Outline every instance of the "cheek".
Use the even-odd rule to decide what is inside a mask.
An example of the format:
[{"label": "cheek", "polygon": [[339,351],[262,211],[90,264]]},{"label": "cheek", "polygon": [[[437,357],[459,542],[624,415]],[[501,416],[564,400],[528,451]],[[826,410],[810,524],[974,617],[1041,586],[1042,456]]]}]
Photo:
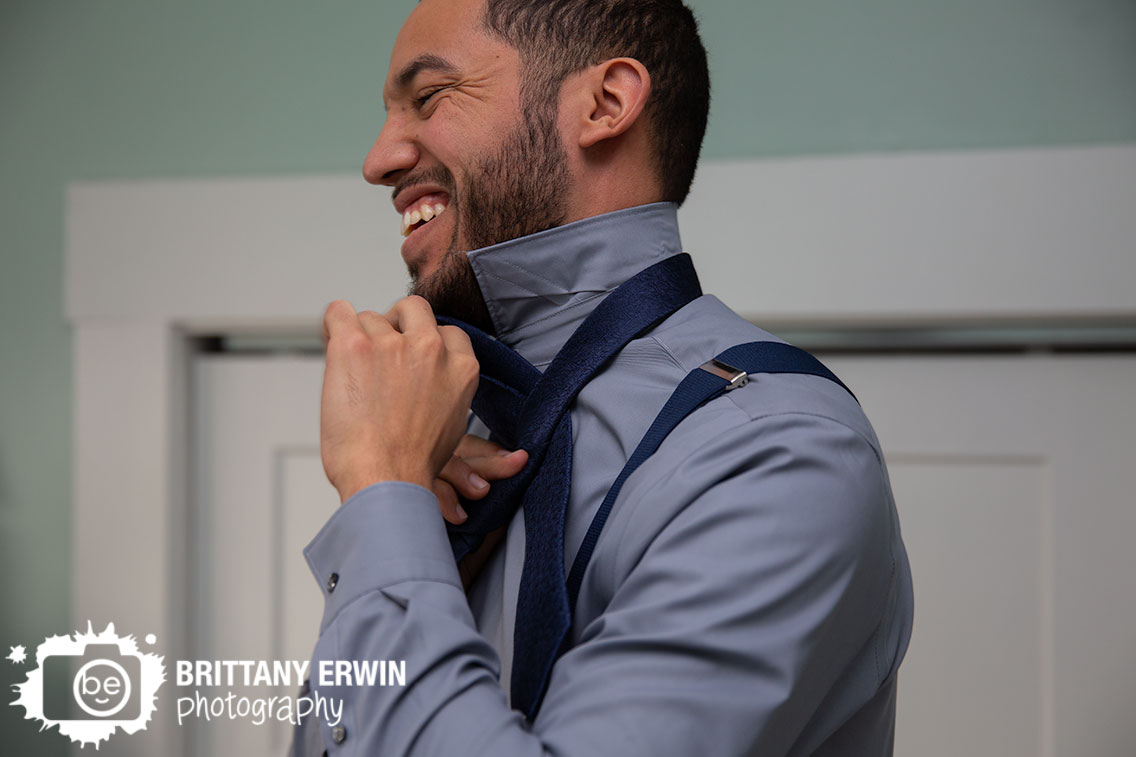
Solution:
[{"label": "cheek", "polygon": [[422,146],[433,158],[447,167],[456,175],[462,175],[476,165],[482,156],[497,155],[505,137],[515,131],[520,122],[516,115],[519,111],[502,107],[491,110],[461,108],[457,97],[440,105],[432,117],[424,122],[419,133]]},{"label": "cheek", "polygon": [[440,104],[433,115],[423,123],[420,132],[421,142],[442,162],[462,162],[463,157],[479,147],[483,139],[478,127],[481,122],[476,116],[465,112],[452,100]]}]

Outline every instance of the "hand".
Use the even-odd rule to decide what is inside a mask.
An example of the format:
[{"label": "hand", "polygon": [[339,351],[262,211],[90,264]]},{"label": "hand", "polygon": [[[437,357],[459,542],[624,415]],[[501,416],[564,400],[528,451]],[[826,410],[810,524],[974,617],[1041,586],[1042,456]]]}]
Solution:
[{"label": "hand", "polygon": [[384,316],[367,310],[357,314],[345,300],[332,303],[324,315],[323,332],[327,352],[321,404],[321,455],[325,472],[344,501],[362,488],[381,481],[405,481],[431,488],[461,439],[478,379],[478,364],[467,336],[458,327],[438,326],[427,301],[413,295],[400,301]]},{"label": "hand", "polygon": [[[485,497],[491,488],[489,482],[512,477],[521,471],[529,458],[525,450],[510,451],[495,443],[467,433],[459,443],[454,455],[434,482],[434,490],[444,519],[457,525],[469,518],[459,504],[458,495],[475,500]],[[480,547],[461,561],[458,567],[463,587],[468,589],[506,533],[507,525],[486,535]]]},{"label": "hand", "polygon": [[510,451],[493,442],[467,433],[458,444],[454,454],[434,482],[433,490],[438,500],[443,517],[450,523],[459,524],[465,521],[468,516],[459,504],[459,496],[472,500],[478,500],[486,496],[490,489],[490,482],[509,478],[519,473],[527,462],[528,456],[524,450]]}]

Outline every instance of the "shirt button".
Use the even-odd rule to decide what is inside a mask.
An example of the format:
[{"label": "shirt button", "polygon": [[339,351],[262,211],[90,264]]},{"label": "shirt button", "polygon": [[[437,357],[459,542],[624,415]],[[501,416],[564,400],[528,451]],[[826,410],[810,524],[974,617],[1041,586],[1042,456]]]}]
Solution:
[{"label": "shirt button", "polygon": [[339,578],[338,573],[332,572],[328,578],[326,586],[328,593],[333,592],[337,585]]},{"label": "shirt button", "polygon": [[343,743],[347,736],[346,729],[342,726],[336,726],[332,732],[332,738],[335,744],[339,744]]}]

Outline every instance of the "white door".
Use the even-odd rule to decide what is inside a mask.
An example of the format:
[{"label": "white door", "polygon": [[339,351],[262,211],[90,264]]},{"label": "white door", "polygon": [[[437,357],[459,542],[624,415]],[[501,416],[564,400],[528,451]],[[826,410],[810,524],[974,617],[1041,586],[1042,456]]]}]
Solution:
[{"label": "white door", "polygon": [[[896,753],[902,757],[1027,756],[1109,757],[1136,754],[1136,592],[1129,587],[1136,570],[1136,494],[1136,358],[1130,356],[894,357],[837,357],[825,361],[852,387],[872,419],[885,449],[914,575],[916,604],[914,637],[901,674]],[[318,453],[318,400],[323,361],[316,357],[210,356],[197,357],[193,370],[196,461],[197,658],[216,659],[307,658],[316,635],[322,599],[299,552],[339,503],[323,476]],[[196,722],[193,754],[280,754],[288,732],[231,721]]]},{"label": "white door", "polygon": [[[317,635],[324,601],[301,552],[339,505],[339,496],[324,477],[319,451],[319,399],[323,360],[311,357],[200,357],[192,365],[194,487],[193,519],[193,658],[209,660],[309,660]],[[280,755],[286,751],[292,728],[286,724],[254,724],[249,718],[229,719],[188,718],[191,756],[234,755]],[[206,697],[233,693],[253,699],[297,695],[297,690],[227,687],[202,690]]]},{"label": "white door", "polygon": [[1021,356],[1004,357],[832,358],[826,362],[854,389],[874,424],[885,452],[912,567],[915,590],[915,625],[910,650],[900,676],[896,754],[911,757],[995,756],[1130,757],[1136,753],[1136,592],[1136,552],[1131,545],[1136,529],[1136,356]]}]

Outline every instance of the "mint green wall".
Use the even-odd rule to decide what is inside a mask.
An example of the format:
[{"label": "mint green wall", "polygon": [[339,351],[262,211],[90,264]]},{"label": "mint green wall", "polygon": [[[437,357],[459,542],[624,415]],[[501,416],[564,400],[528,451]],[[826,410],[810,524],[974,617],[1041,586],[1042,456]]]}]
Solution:
[{"label": "mint green wall", "polygon": [[719,156],[1004,147],[1132,140],[1136,134],[1136,0],[893,0],[697,0],[692,4],[700,11],[712,62],[714,99],[707,154]]},{"label": "mint green wall", "polygon": [[[62,317],[63,192],[68,180],[293,173],[356,170],[382,119],[378,93],[393,37],[413,0],[339,0],[333,4],[276,0],[199,0],[175,4],[158,0],[3,0],[0,14],[0,645],[35,645],[47,635],[69,631],[71,370],[69,333]],[[1136,3],[1132,0],[862,0],[696,0],[714,70],[714,105],[706,152],[711,157],[768,156],[863,151],[972,148],[1136,141]],[[64,738],[37,734],[16,708],[0,706],[0,743],[13,754],[64,754]],[[23,679],[17,667],[0,660],[0,687]]]}]

